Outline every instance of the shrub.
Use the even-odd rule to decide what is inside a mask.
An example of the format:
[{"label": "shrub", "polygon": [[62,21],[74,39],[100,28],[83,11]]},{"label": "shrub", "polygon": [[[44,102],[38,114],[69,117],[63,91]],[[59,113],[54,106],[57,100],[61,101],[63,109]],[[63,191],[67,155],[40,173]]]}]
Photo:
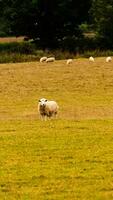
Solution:
[{"label": "shrub", "polygon": [[26,42],[19,43],[17,42],[14,42],[10,43],[0,43],[0,53],[2,52],[9,53],[13,53],[28,54],[35,54],[36,48],[35,44],[30,43]]},{"label": "shrub", "polygon": [[96,57],[110,56],[113,56],[113,51],[109,50],[105,50],[101,51],[100,49],[95,49],[97,50],[92,51],[94,50],[90,51],[86,51],[80,56],[85,57],[87,58],[91,56]]},{"label": "shrub", "polygon": [[10,63],[23,62],[38,61],[39,61],[39,58],[35,55],[30,55],[15,53],[1,53],[0,56],[0,63]]}]

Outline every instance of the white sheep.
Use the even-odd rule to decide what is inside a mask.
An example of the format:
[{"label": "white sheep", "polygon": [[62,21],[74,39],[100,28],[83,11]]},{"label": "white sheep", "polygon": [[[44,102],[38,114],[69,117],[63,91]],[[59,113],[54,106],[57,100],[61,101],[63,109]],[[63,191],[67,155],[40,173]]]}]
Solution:
[{"label": "white sheep", "polygon": [[106,62],[111,62],[112,60],[112,59],[109,55],[106,59]]},{"label": "white sheep", "polygon": [[55,116],[57,115],[59,106],[58,105],[55,101],[50,101],[44,98],[43,98],[39,100],[38,107],[38,111],[42,120],[45,119],[46,121],[47,116],[49,118],[53,117],[57,117]]},{"label": "white sheep", "polygon": [[72,59],[68,59],[66,63],[67,65],[72,63],[74,61]]},{"label": "white sheep", "polygon": [[40,60],[40,62],[43,62],[47,60],[47,57],[41,57]]},{"label": "white sheep", "polygon": [[46,59],[46,62],[54,62],[55,61],[55,57],[50,57]]},{"label": "white sheep", "polygon": [[94,62],[94,58],[91,56],[90,58],[89,56],[89,61]]}]

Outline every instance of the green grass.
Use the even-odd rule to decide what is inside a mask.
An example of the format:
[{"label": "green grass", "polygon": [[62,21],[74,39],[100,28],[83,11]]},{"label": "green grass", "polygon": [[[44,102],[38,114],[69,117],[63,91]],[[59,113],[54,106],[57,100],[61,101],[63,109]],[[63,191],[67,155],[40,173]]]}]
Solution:
[{"label": "green grass", "polygon": [[0,173],[0,199],[52,199],[112,199],[113,189],[112,181],[113,177],[113,126],[112,127],[113,120],[97,120],[73,121],[62,120],[42,122],[34,120],[29,121],[23,120],[25,121],[2,122],[0,128],[1,135],[0,138],[0,151],[1,159],[0,164],[1,168]]},{"label": "green grass", "polygon": [[[56,61],[55,63],[41,64],[37,62],[16,64],[4,64],[0,65],[0,159],[0,199],[7,200],[66,200],[113,200],[113,80],[112,82],[113,72],[112,63],[105,63],[105,58],[97,58],[95,63],[91,63],[86,59],[75,59],[72,65],[67,66],[65,61]],[[58,118],[57,120],[40,121],[37,111],[37,102],[40,97],[56,100],[60,107]]]}]

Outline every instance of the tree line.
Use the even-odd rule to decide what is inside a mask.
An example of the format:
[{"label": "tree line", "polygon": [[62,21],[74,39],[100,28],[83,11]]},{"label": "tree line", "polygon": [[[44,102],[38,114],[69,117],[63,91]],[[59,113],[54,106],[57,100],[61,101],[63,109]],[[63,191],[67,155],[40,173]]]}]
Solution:
[{"label": "tree line", "polygon": [[76,45],[76,50],[84,45],[84,41],[86,40],[85,35],[86,32],[94,32],[94,38],[89,38],[89,42],[93,47],[97,47],[113,49],[113,0],[85,0],[87,1],[81,0],[49,0],[0,0],[0,7],[2,8],[0,11],[0,36],[11,35],[19,36],[23,35],[31,39],[36,43],[43,49],[48,48],[67,48],[73,51]]}]

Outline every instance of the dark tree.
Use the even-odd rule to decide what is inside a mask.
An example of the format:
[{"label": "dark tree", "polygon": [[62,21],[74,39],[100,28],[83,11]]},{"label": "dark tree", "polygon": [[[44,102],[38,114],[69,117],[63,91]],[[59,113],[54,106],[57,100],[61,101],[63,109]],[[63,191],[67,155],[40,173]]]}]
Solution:
[{"label": "dark tree", "polygon": [[104,46],[108,48],[113,48],[113,0],[93,0],[91,9],[90,13],[91,11],[93,18],[95,26],[97,32],[99,37],[102,39],[103,45]]},{"label": "dark tree", "polygon": [[29,0],[1,0],[3,9],[3,14],[5,21],[7,21],[9,26],[12,33],[18,36],[19,35],[24,35],[34,39],[35,40],[39,41],[40,45],[44,48],[55,48],[57,47],[66,39],[72,40],[72,38],[76,38],[81,37],[82,34],[79,25],[84,22],[88,20],[88,11],[90,7],[91,2],[90,1],[92,0],[83,1],[85,0]]}]

